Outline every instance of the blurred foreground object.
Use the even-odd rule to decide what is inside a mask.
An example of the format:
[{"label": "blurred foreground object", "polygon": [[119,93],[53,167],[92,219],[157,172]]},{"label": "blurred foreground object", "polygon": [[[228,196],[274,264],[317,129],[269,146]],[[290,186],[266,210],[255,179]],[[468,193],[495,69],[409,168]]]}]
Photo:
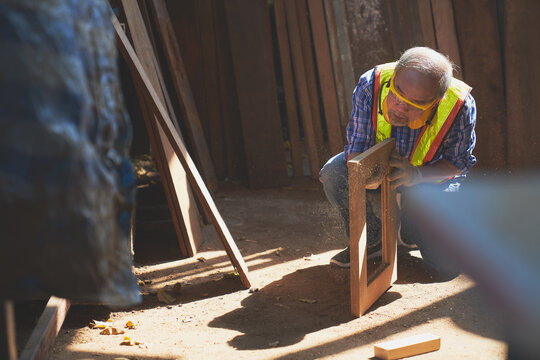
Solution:
[{"label": "blurred foreground object", "polygon": [[540,359],[540,343],[537,338],[540,331],[540,220],[538,209],[540,202],[540,173],[509,177],[467,183],[458,193],[450,194],[426,191],[413,193],[412,200],[415,211],[424,218],[421,228],[435,242],[434,246],[451,257],[457,266],[472,277],[500,309],[507,326],[509,346],[509,359]]},{"label": "blurred foreground object", "polygon": [[110,21],[111,9],[105,0],[83,0],[75,2],[48,0],[0,0],[0,139],[0,273],[6,275],[0,299],[24,299],[47,298],[52,295],[72,300],[111,305],[132,305],[140,301],[135,279],[131,271],[132,262],[129,244],[131,216],[134,198],[135,180],[129,157],[131,126],[123,105],[118,75],[114,30]]}]

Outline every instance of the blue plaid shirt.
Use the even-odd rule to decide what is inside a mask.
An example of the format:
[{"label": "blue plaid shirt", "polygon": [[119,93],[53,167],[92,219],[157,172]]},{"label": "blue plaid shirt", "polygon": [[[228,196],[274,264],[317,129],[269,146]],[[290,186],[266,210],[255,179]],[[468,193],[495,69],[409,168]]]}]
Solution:
[{"label": "blue plaid shirt", "polygon": [[[442,159],[448,160],[465,175],[477,161],[472,153],[476,140],[474,129],[476,121],[476,106],[473,97],[469,94],[466,98],[464,103],[446,136],[430,164]],[[353,106],[350,120],[346,130],[348,144],[343,148],[347,157],[352,153],[356,152],[360,153],[375,145],[375,132],[372,121],[374,69],[362,74],[352,96]],[[417,139],[422,129],[411,129],[406,126],[402,127],[392,126],[391,137],[396,139],[397,150],[401,156],[409,158],[412,153]]]}]

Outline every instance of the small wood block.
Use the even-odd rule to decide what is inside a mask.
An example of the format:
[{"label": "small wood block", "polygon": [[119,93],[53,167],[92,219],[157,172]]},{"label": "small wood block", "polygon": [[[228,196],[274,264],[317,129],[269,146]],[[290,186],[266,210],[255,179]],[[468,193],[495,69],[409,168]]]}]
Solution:
[{"label": "small wood block", "polygon": [[380,359],[387,360],[398,359],[438,350],[440,349],[440,337],[427,333],[417,335],[395,340],[388,341],[374,345],[374,356]]}]

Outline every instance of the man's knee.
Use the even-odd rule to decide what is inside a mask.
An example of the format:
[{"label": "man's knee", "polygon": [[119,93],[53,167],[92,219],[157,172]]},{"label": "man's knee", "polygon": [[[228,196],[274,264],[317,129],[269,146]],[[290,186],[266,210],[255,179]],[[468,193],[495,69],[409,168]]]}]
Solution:
[{"label": "man's knee", "polygon": [[320,171],[319,176],[319,180],[325,185],[329,185],[336,182],[341,183],[348,180],[348,173],[346,161],[344,153],[339,153],[341,154],[336,155],[327,161]]}]

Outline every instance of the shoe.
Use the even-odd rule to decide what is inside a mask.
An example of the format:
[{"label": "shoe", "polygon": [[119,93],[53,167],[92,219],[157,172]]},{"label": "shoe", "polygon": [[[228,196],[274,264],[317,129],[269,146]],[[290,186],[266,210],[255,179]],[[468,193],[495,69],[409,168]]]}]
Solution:
[{"label": "shoe", "polygon": [[414,243],[405,237],[402,237],[402,227],[400,222],[397,233],[397,241],[398,245],[405,247],[411,250],[418,249],[418,246]]},{"label": "shoe", "polygon": [[342,268],[349,268],[350,266],[350,250],[348,245],[346,248],[331,258],[330,263]]},{"label": "shoe", "polygon": [[371,260],[378,257],[382,256],[382,245],[381,241],[380,241],[375,244],[368,244],[367,253],[367,260]]},{"label": "shoe", "polygon": [[[344,268],[350,268],[350,249],[351,248],[347,247],[341,251],[331,258],[330,263],[339,267]],[[379,243],[375,244],[367,249],[367,260],[370,260],[382,256],[382,246],[381,242],[377,242]]]}]

